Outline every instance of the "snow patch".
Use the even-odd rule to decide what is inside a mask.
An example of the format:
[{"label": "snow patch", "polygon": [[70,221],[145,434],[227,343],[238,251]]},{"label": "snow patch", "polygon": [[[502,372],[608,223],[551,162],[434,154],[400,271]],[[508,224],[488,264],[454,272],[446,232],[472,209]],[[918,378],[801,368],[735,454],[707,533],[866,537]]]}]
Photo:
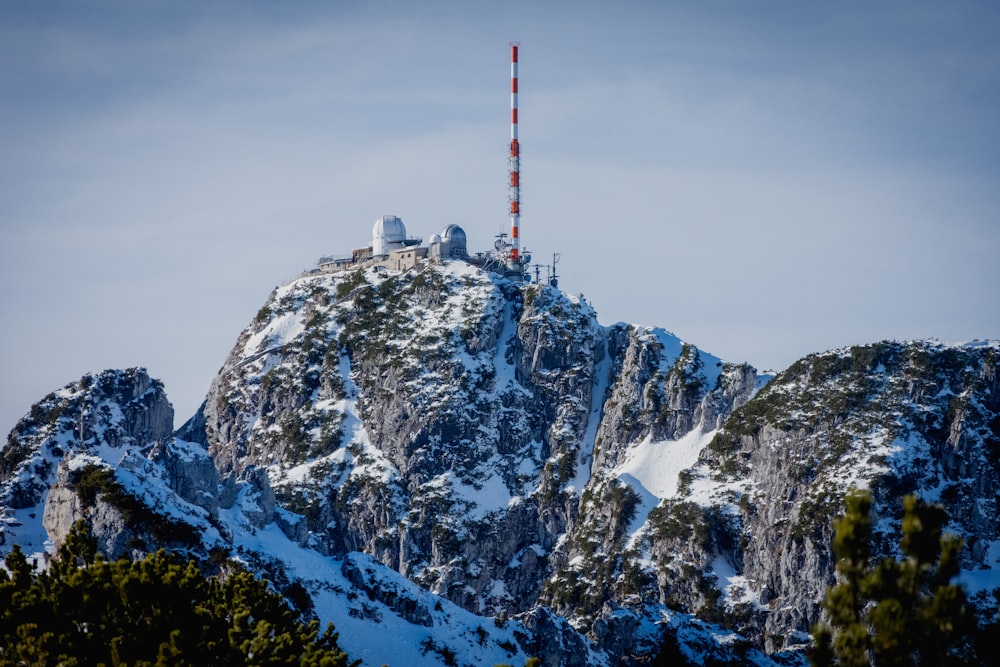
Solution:
[{"label": "snow patch", "polygon": [[620,478],[627,475],[636,480],[647,491],[661,500],[677,496],[680,472],[697,464],[699,454],[712,439],[717,431],[702,432],[696,428],[677,441],[653,441],[649,438],[633,446],[629,451],[626,460],[613,473]]}]

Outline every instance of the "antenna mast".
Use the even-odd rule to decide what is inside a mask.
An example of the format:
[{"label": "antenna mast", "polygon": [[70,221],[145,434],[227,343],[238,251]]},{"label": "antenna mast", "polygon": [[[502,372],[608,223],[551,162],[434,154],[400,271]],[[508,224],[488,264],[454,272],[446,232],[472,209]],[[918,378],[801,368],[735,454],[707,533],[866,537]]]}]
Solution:
[{"label": "antenna mast", "polygon": [[520,209],[520,153],[518,137],[518,52],[519,42],[511,42],[511,134],[509,164],[509,205],[511,228],[511,245],[509,253],[509,258],[512,268],[519,267],[520,261],[519,227]]}]

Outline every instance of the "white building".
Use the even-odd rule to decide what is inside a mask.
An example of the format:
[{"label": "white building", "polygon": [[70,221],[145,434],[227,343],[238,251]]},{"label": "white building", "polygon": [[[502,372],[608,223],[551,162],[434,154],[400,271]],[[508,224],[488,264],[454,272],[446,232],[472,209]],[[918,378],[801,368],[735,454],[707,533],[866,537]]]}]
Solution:
[{"label": "white building", "polygon": [[391,251],[419,245],[420,238],[407,238],[405,226],[400,218],[394,215],[383,215],[375,221],[372,232],[372,257],[379,257],[388,255]]}]

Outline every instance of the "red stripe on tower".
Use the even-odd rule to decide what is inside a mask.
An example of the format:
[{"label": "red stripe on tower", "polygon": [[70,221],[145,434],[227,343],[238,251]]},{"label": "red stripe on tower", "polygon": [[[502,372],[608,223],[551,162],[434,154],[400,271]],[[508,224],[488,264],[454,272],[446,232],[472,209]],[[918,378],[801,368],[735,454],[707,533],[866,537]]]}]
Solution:
[{"label": "red stripe on tower", "polygon": [[519,168],[520,156],[518,137],[518,42],[511,42],[511,136],[509,165],[510,169],[509,192],[510,208],[511,238],[512,242],[509,257],[511,261],[518,262],[520,253],[519,246],[520,186]]}]

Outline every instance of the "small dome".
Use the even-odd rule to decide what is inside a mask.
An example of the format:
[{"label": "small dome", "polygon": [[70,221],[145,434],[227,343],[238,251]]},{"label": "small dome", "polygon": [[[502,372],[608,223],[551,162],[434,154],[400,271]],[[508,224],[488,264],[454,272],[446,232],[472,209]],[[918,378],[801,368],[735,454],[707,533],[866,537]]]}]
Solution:
[{"label": "small dome", "polygon": [[406,229],[401,219],[393,215],[385,215],[377,219],[373,227],[372,235],[374,239],[381,239],[388,243],[401,242],[406,239]]},{"label": "small dome", "polygon": [[429,245],[438,244],[442,243],[442,238],[440,235],[436,234],[432,234],[429,239]]}]

